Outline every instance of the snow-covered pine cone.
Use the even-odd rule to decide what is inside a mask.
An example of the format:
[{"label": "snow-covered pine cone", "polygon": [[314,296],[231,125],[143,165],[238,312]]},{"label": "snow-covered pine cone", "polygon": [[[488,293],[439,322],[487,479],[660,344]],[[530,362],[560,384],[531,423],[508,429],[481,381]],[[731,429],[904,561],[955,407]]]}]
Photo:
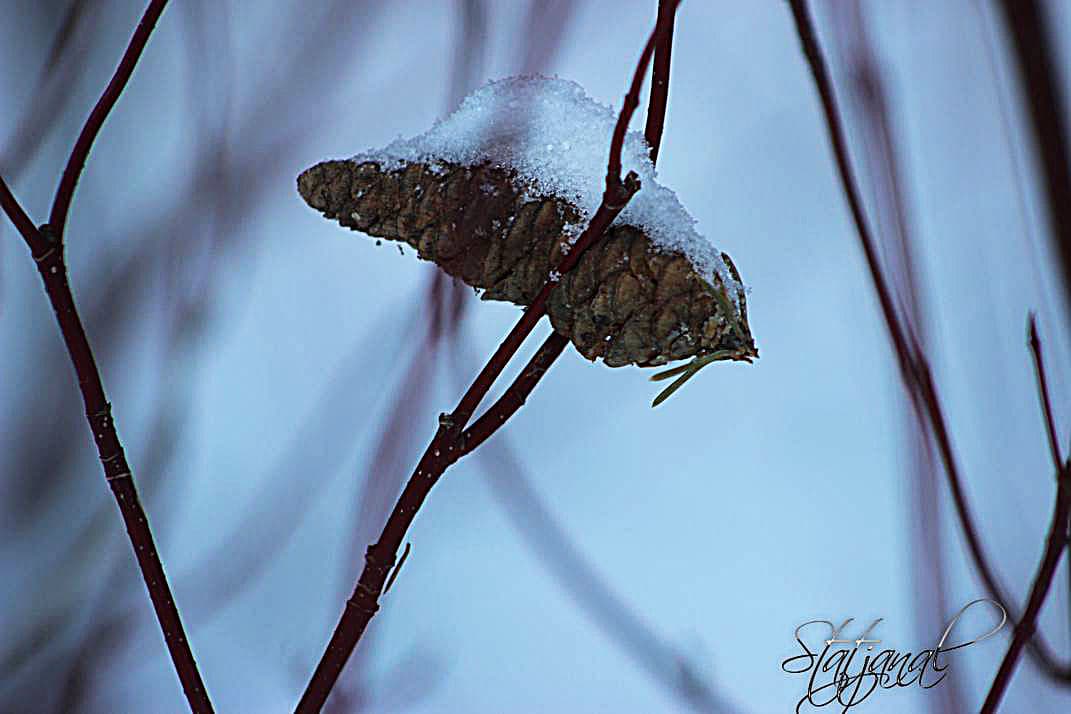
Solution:
[{"label": "snow-covered pine cone", "polygon": [[[451,275],[480,290],[483,299],[508,301],[525,306],[536,296],[568,247],[567,229],[581,221],[577,209],[561,197],[533,199],[516,188],[510,171],[488,165],[465,167],[452,164],[410,164],[401,169],[384,171],[374,162],[325,161],[305,171],[298,178],[299,192],[309,205],[344,226],[374,236],[405,242]],[[731,296],[716,275],[713,286],[700,276],[685,255],[655,248],[641,230],[629,225],[613,225],[605,239],[593,245],[550,295],[546,309],[554,329],[568,338],[589,361],[601,357],[608,366],[654,366],[724,350],[749,358],[757,354],[748,326],[743,291]],[[728,255],[721,255],[739,283]]]}]

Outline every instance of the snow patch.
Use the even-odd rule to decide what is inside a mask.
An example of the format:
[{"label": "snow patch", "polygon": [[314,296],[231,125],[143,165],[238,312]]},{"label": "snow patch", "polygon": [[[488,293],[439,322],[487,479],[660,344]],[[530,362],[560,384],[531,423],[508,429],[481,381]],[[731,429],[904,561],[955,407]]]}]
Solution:
[{"label": "snow patch", "polygon": [[[590,99],[578,83],[558,78],[528,76],[491,81],[467,97],[456,111],[419,136],[397,139],[383,149],[356,154],[353,162],[376,162],[385,170],[397,170],[412,162],[438,167],[447,162],[468,167],[483,163],[515,170],[518,190],[533,198],[552,196],[566,199],[580,210],[584,227],[602,201],[610,141],[618,116],[611,108]],[[740,285],[731,275],[717,249],[695,230],[695,222],[672,191],[658,183],[643,134],[634,130],[626,135],[622,153],[623,175],[632,170],[641,178],[641,188],[614,222],[643,229],[658,249],[684,254],[709,283],[717,273],[735,302]],[[578,236],[583,226],[566,231]]]}]

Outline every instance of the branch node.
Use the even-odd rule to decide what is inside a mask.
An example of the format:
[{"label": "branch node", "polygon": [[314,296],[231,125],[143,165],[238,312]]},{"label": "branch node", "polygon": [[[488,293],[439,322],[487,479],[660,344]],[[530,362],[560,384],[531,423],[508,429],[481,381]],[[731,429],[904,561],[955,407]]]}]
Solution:
[{"label": "branch node", "polygon": [[62,259],[62,246],[55,233],[47,222],[38,227],[37,231],[41,239],[40,244],[35,246],[31,251],[31,255],[39,267],[41,271],[46,263],[55,256],[58,258],[57,265],[51,265],[52,268],[56,268],[58,264]]},{"label": "branch node", "polygon": [[[379,605],[375,598],[375,594],[362,584],[359,583],[352,597],[346,600],[346,607],[365,613],[370,617],[375,615],[379,609]],[[359,592],[368,593],[369,597],[367,602],[357,596]]]},{"label": "branch node", "polygon": [[101,434],[114,429],[114,422],[111,412],[111,404],[105,401],[103,405],[99,410],[92,412],[87,412],[87,417],[90,422],[92,428],[95,436],[99,439]]},{"label": "branch node", "polygon": [[54,245],[58,245],[60,242],[56,232],[49,223],[46,222],[37,227],[38,232],[43,239],[47,242]]},{"label": "branch node", "polygon": [[622,209],[641,187],[640,179],[634,171],[630,171],[626,176],[623,182],[619,179],[612,177],[608,179],[608,186],[604,194],[603,200],[606,208],[615,211]]}]

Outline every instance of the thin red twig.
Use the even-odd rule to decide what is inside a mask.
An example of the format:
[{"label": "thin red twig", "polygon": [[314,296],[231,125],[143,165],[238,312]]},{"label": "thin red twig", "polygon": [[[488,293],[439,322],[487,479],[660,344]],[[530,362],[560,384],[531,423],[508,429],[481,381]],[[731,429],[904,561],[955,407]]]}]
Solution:
[{"label": "thin red twig", "polygon": [[[674,23],[671,17],[668,28],[656,47],[652,72],[652,82],[649,100],[649,104],[644,135],[650,150],[651,163],[657,163],[662,137],[666,110],[668,105],[669,75],[671,59]],[[659,0],[659,16],[666,11],[667,0]]]},{"label": "thin red twig", "polygon": [[1051,456],[1057,475],[1062,468],[1063,461],[1052,409],[1042,351],[1036,323],[1035,315],[1031,314],[1028,319],[1029,346],[1034,363],[1039,400],[1041,404]]},{"label": "thin red twig", "polygon": [[1038,568],[1024,614],[1015,627],[1013,639],[996,675],[979,714],[991,714],[996,711],[1006,690],[1026,644],[1031,640],[1036,630],[1038,617],[1052,583],[1060,558],[1067,546],[1067,525],[1071,507],[1071,489],[1068,484],[1071,479],[1071,469],[1066,464],[1058,475],[1057,491],[1052,519],[1049,530],[1044,554]]},{"label": "thin red twig", "polygon": [[[106,479],[116,500],[172,660],[192,711],[196,714],[210,714],[213,710],[187,640],[182,623],[169,586],[117,432],[96,362],[73,298],[68,279],[62,242],[50,223],[37,229],[0,177],[0,202],[30,249],[56,317],[71,363],[75,370],[87,417]],[[129,45],[120,66],[82,132],[69,160],[53,210],[61,231],[74,186],[93,139],[125,85],[166,0],[156,0],[150,4]]]},{"label": "thin red twig", "polygon": [[[628,126],[638,104],[644,76],[654,50],[670,33],[679,0],[670,0],[661,8],[657,24],[643,50],[612,135],[603,200],[587,227],[557,267],[557,274],[563,275],[573,269],[585,251],[603,235],[626,204],[639,188],[639,180],[632,172],[622,181],[621,155]],[[493,383],[528,335],[545,313],[546,300],[557,285],[557,279],[550,279],[527,308],[524,314],[480,373],[451,416],[458,429],[463,428]],[[660,117],[659,124],[664,123],[665,105],[650,112]]]},{"label": "thin red twig", "polygon": [[86,413],[106,479],[116,500],[174,665],[192,711],[199,714],[213,711],[191,651],[154,542],[145,512],[140,503],[131,472],[114,423],[95,359],[71,293],[62,247],[35,229],[35,235],[27,240],[57,320],[71,363],[75,369]]},{"label": "thin red twig", "polygon": [[13,195],[2,176],[0,176],[0,205],[20,234],[33,254],[44,253],[45,249],[44,240],[31,220]]},{"label": "thin red twig", "polygon": [[518,377],[495,403],[468,428],[464,431],[458,441],[460,445],[458,458],[476,449],[522,407],[542,377],[568,344],[568,339],[555,331],[550,334]]},{"label": "thin red twig", "polygon": [[[480,372],[452,413],[440,415],[440,426],[420,460],[390,515],[379,539],[367,549],[362,573],[325,650],[296,709],[299,714],[312,714],[321,710],[352,652],[377,611],[385,583],[396,562],[398,551],[409,527],[433,486],[449,466],[470,450],[464,446],[464,430],[481,401],[534,327],[545,314],[547,299],[561,277],[549,277],[544,286]],[[621,151],[628,125],[639,101],[639,93],[653,52],[669,32],[679,0],[667,0],[660,9],[658,21],[642,52],[612,136],[603,200],[587,227],[558,265],[556,272],[560,276],[572,269],[586,250],[602,236],[639,187],[638,177],[632,172],[622,181]],[[509,415],[514,413],[565,346],[563,339],[552,335],[484,421],[479,419],[468,434],[481,442],[504,424]],[[657,113],[665,116],[663,107]]]},{"label": "thin red twig", "polygon": [[168,0],[152,0],[144,13],[112,78],[90,114],[79,135],[60,179],[50,213],[49,223],[57,241],[62,242],[66,220],[75,189],[93,143],[102,126],[125,88],[156,24],[166,5]]},{"label": "thin red twig", "polygon": [[[628,92],[625,98],[611,141],[606,190],[609,195],[621,189],[621,157],[625,135],[633,114],[639,103],[639,99],[644,77],[652,55],[656,48],[671,40],[674,19],[680,0],[667,0],[660,5],[656,26],[642,52]],[[656,117],[655,123],[660,126],[664,123],[666,104],[652,106],[648,114]],[[663,69],[668,93],[669,55],[668,50],[665,54],[667,61]],[[614,204],[619,195],[611,195],[610,205]],[[648,122],[652,123],[649,115]]]},{"label": "thin red twig", "polygon": [[1046,541],[1046,547],[1033,584],[1024,614],[1016,626],[1011,644],[1000,666],[981,710],[982,714],[995,712],[1001,701],[1020,658],[1024,647],[1032,641],[1037,625],[1037,619],[1048,594],[1060,557],[1066,548],[1068,541],[1067,523],[1071,514],[1071,465],[1063,462],[1056,433],[1049,394],[1042,350],[1034,315],[1030,314],[1028,321],[1029,346],[1034,362],[1038,390],[1050,443],[1050,448],[1056,469],[1057,491],[1052,520]]},{"label": "thin red twig", "polygon": [[[548,506],[535,491],[525,467],[506,436],[473,451],[475,458],[481,463],[486,482],[500,502],[515,529],[552,576],[611,641],[661,685],[696,712],[734,712],[734,708],[726,702],[711,682],[705,680],[696,665],[681,653],[666,645],[640,614],[630,608],[575,546]],[[454,373],[458,379],[464,379],[463,358],[455,353]]]}]

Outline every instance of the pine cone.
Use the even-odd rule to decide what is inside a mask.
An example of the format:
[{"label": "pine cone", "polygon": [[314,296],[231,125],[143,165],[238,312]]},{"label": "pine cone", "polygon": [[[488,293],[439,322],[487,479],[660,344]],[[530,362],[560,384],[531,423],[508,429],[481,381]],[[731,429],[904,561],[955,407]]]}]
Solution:
[{"label": "pine cone", "polygon": [[[526,306],[533,300],[567,250],[582,216],[567,200],[553,197],[531,198],[515,187],[514,176],[509,170],[488,165],[467,167],[450,164],[413,164],[386,172],[373,162],[327,161],[306,170],[298,179],[299,192],[310,206],[349,228],[374,236],[405,242],[447,272],[482,292],[482,299],[507,301]],[[713,286],[698,274],[686,256],[654,248],[649,238],[634,226],[613,225],[603,240],[593,245],[550,295],[546,309],[554,329],[568,338],[589,361],[601,357],[608,366],[653,366],[723,351],[742,359],[758,355],[747,322],[744,294],[730,295],[716,275]],[[736,280],[740,281],[728,256],[721,254]]]}]

